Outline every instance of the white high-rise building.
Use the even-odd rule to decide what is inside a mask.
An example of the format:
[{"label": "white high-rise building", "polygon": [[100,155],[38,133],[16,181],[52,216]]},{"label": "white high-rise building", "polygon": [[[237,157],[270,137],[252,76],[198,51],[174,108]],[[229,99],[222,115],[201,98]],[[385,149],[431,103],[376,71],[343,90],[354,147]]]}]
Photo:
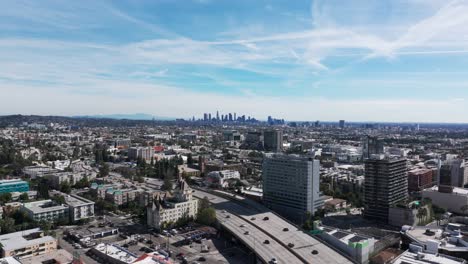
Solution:
[{"label": "white high-rise building", "polygon": [[293,221],[302,223],[305,219],[307,211],[313,214],[324,204],[320,191],[319,173],[320,165],[319,161],[306,157],[295,155],[275,154],[265,158],[263,165],[263,199],[266,206]]},{"label": "white high-rise building", "polygon": [[150,147],[132,147],[128,149],[128,157],[130,160],[134,160],[141,159],[148,161],[154,156],[154,149]]}]

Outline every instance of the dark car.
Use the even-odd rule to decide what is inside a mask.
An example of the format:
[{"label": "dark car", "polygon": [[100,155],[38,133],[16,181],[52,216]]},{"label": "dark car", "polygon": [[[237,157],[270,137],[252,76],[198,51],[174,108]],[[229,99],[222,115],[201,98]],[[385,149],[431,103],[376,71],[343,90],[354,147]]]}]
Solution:
[{"label": "dark car", "polygon": [[267,216],[266,215],[263,219],[264,221],[269,220],[269,217]]},{"label": "dark car", "polygon": [[202,256],[203,257],[199,257],[198,260],[199,261],[203,261],[201,262],[206,261],[206,258]]},{"label": "dark car", "polygon": [[269,240],[265,240],[264,243],[265,244],[270,244],[270,241]]},{"label": "dark car", "polygon": [[289,229],[287,228],[283,228],[284,233],[285,232],[289,231]]},{"label": "dark car", "polygon": [[288,243],[288,247],[293,248],[295,245],[292,243]]}]

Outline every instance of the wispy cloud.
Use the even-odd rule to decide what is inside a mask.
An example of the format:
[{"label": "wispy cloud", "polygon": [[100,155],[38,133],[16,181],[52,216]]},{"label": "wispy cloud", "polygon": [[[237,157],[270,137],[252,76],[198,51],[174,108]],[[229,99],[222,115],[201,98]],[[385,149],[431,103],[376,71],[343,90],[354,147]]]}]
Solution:
[{"label": "wispy cloud", "polygon": [[[437,103],[431,97],[414,100],[400,94],[400,99],[382,100],[359,99],[359,94],[347,100],[338,100],[340,92],[350,88],[375,88],[417,89],[421,87],[457,89],[461,98],[468,95],[466,88],[467,78],[461,77],[456,80],[431,78],[426,60],[400,70],[405,74],[392,74],[393,79],[385,77],[385,71],[393,71],[399,59],[458,58],[468,54],[468,1],[411,0],[386,2],[393,8],[382,9],[377,1],[369,5],[368,1],[349,3],[316,0],[311,5],[310,16],[282,7],[258,5],[258,15],[268,13],[270,20],[265,17],[245,22],[249,26],[223,21],[223,16],[213,17],[213,28],[197,28],[196,18],[216,14],[217,1],[195,0],[196,4],[188,2],[173,17],[156,10],[165,6],[155,1],[154,13],[144,8],[126,8],[117,2],[76,2],[64,4],[53,2],[16,1],[7,4],[0,11],[0,29],[8,29],[0,37],[0,90],[4,92],[12,90],[16,101],[22,96],[32,103],[34,98],[56,97],[57,105],[48,105],[43,111],[77,112],[88,106],[91,114],[97,108],[90,103],[108,96],[107,112],[114,112],[113,103],[143,105],[152,97],[165,102],[179,102],[176,115],[186,115],[211,108],[240,109],[262,116],[268,113],[291,118],[316,119],[313,113],[304,114],[303,110],[313,105],[324,109],[323,119],[347,118],[374,119],[385,110],[392,111],[398,108]],[[445,63],[433,66],[442,68],[441,77],[466,65],[460,64],[449,69]],[[299,26],[277,28],[273,25],[276,19]],[[454,105],[442,104],[440,108],[455,110],[455,106],[466,109],[461,100]],[[393,120],[425,118],[422,114],[399,116]],[[12,105],[1,105],[0,112],[22,110]],[[74,104],[67,94],[88,101],[82,105]],[[399,80],[412,72],[424,72],[417,77]],[[157,108],[162,111],[174,108],[164,102]],[[381,70],[378,74],[372,72],[376,64]],[[327,90],[335,90],[335,100],[330,92],[324,96]],[[181,22],[174,20],[175,16],[186,19]],[[405,10],[419,10],[414,15]],[[434,117],[442,117],[438,113],[430,113]],[[145,98],[134,93],[146,94]],[[348,106],[350,111],[342,112]]]}]

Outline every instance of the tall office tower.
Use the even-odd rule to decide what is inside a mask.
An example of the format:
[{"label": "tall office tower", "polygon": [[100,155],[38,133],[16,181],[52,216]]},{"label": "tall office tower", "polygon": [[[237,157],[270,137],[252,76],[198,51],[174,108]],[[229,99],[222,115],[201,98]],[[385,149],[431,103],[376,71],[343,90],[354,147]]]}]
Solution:
[{"label": "tall office tower", "polygon": [[364,199],[364,217],[384,223],[388,223],[389,208],[394,206],[401,202],[403,202],[407,199],[408,195],[407,166],[407,159],[395,159],[383,158],[382,154],[379,158],[373,157],[365,161]]},{"label": "tall office tower", "polygon": [[378,137],[367,136],[363,141],[363,159],[367,159],[371,157],[374,154],[383,154],[384,152],[384,142],[382,138]]},{"label": "tall office tower", "polygon": [[207,121],[208,117],[207,113],[204,113],[204,121]]},{"label": "tall office tower", "polygon": [[216,120],[219,121],[220,120],[219,111],[217,111],[216,114]]},{"label": "tall office tower", "polygon": [[264,159],[262,176],[263,182],[263,199],[266,206],[294,222],[303,224],[307,212],[314,214],[318,208],[322,207],[324,202],[321,198],[319,176],[320,164],[318,160],[314,160],[310,158],[296,155],[274,154]]},{"label": "tall office tower", "polygon": [[232,113],[227,114],[229,115],[229,121],[232,121]]},{"label": "tall office tower", "polygon": [[264,147],[266,151],[281,152],[283,147],[283,135],[282,131],[278,130],[266,130],[268,131],[264,131]]},{"label": "tall office tower", "polygon": [[212,119],[211,113],[209,113],[208,116],[208,120],[211,121]]},{"label": "tall office tower", "polygon": [[443,162],[440,167],[439,174],[439,178],[438,185],[457,187],[464,187],[468,182],[468,170],[465,160],[461,159],[450,159]]},{"label": "tall office tower", "polygon": [[339,120],[339,126],[340,128],[344,128],[345,126],[345,120]]},{"label": "tall office tower", "polygon": [[236,113],[234,113],[234,119],[232,120],[237,121]]}]

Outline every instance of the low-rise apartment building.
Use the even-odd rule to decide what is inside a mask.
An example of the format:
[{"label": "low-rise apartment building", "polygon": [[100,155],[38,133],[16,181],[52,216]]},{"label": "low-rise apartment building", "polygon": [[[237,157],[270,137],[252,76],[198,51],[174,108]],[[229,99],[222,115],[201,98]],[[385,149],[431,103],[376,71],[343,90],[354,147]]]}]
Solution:
[{"label": "low-rise apartment building", "polygon": [[20,210],[24,212],[32,219],[36,221],[55,221],[61,219],[68,219],[69,207],[68,205],[60,205],[55,202],[51,200],[44,200],[40,201],[25,203],[23,204]]},{"label": "low-rise apartment building", "polygon": [[45,236],[43,231],[38,228],[26,230],[8,234],[2,235],[0,237],[0,242],[3,246],[1,250],[2,250],[2,257],[15,257],[20,260],[23,259],[39,255],[48,254],[54,252],[57,248],[57,240],[50,236]]},{"label": "low-rise apartment building", "polygon": [[19,192],[28,192],[29,190],[29,184],[25,181],[18,179],[12,179],[8,180],[0,180],[0,194],[6,193]]}]

